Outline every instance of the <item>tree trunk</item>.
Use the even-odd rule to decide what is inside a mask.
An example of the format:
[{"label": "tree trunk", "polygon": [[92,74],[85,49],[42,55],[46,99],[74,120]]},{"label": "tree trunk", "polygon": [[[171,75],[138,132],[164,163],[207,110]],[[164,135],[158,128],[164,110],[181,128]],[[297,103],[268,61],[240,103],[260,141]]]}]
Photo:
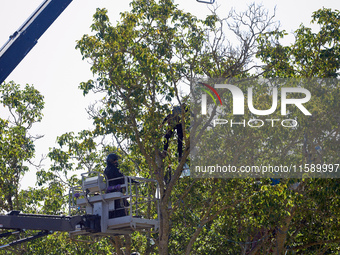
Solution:
[{"label": "tree trunk", "polygon": [[295,206],[290,212],[290,216],[286,217],[284,220],[284,222],[280,228],[278,228],[276,235],[276,246],[274,251],[276,255],[282,255],[284,252],[284,247],[286,240],[287,235],[290,223],[293,218],[295,210]]},{"label": "tree trunk", "polygon": [[198,227],[193,235],[190,240],[186,248],[185,255],[190,255],[190,254],[192,247],[200,233],[201,233],[202,229],[202,227]]},{"label": "tree trunk", "polygon": [[8,194],[7,199],[8,207],[9,211],[13,211],[15,209],[13,207],[12,194]]},{"label": "tree trunk", "polygon": [[160,204],[160,227],[159,234],[160,232],[159,238],[159,242],[158,246],[159,250],[159,254],[166,255],[168,255],[169,251],[168,249],[169,241],[170,227],[169,222],[168,201],[166,200],[167,201],[162,201]]},{"label": "tree trunk", "polygon": [[132,241],[131,240],[131,236],[129,235],[124,235],[125,241],[125,246],[126,250],[125,254],[126,254],[130,255],[131,253],[131,245]]},{"label": "tree trunk", "polygon": [[112,240],[111,238],[111,240],[115,247],[117,255],[123,255],[123,253],[121,249],[122,248],[122,244],[121,241],[120,236],[114,236]]}]

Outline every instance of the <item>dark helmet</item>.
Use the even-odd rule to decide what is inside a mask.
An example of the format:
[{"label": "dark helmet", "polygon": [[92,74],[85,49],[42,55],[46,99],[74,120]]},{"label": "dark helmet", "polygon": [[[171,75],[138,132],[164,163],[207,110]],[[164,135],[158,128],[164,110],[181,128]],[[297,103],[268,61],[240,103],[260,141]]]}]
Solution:
[{"label": "dark helmet", "polygon": [[110,153],[107,157],[106,161],[107,165],[113,165],[115,164],[113,163],[119,159],[118,155],[117,155],[113,153],[111,155]]}]

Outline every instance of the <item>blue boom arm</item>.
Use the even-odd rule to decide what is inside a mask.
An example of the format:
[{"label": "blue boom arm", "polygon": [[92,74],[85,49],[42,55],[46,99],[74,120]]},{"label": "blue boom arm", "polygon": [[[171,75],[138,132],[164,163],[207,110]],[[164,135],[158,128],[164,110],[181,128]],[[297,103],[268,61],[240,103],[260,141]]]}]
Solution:
[{"label": "blue boom arm", "polygon": [[73,0],[45,0],[29,18],[24,23],[9,39],[5,44],[0,50],[0,84],[5,80],[21,61],[35,45],[40,37],[67,7]]},{"label": "blue boom arm", "polygon": [[[44,0],[44,1],[19,29],[14,33],[0,50],[0,84],[5,80],[21,61],[35,45],[40,37],[68,6],[73,0]],[[198,2],[209,4],[213,4],[216,0],[195,0]]]}]

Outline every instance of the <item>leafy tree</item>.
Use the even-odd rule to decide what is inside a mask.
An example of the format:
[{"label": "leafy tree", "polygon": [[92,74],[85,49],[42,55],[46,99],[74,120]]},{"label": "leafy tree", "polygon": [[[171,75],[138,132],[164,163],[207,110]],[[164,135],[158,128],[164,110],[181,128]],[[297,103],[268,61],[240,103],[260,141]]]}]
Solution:
[{"label": "leafy tree", "polygon": [[286,32],[277,30],[269,33],[263,33],[259,39],[259,49],[257,56],[265,63],[264,70],[264,77],[300,77],[307,78],[311,77],[326,78],[338,78],[340,65],[338,60],[340,52],[339,37],[339,24],[340,14],[338,10],[334,10],[323,8],[313,13],[312,18],[312,23],[320,26],[319,31],[313,33],[312,29],[307,27],[302,24],[295,32],[295,42],[289,46],[282,46],[279,40],[286,35]]},{"label": "leafy tree", "polygon": [[[331,223],[338,210],[337,204],[339,198],[336,187],[338,183],[338,179],[283,179],[279,185],[271,186],[269,180],[226,180],[220,188],[215,184],[209,188],[212,192],[216,186],[220,192],[231,192],[232,196],[220,196],[219,199],[225,199],[230,207],[218,212],[218,219],[210,222],[205,212],[210,209],[209,203],[200,204],[183,210],[192,222],[196,222],[196,227],[183,238],[193,238],[197,233],[201,233],[195,242],[193,250],[198,254],[216,253],[221,254],[225,252],[232,254],[283,254],[297,251],[313,254],[338,252],[338,232],[331,228]],[[313,101],[306,105],[313,114],[313,118],[306,119],[290,109],[289,116],[296,116],[301,122],[296,132],[286,132],[281,128],[252,130],[237,128],[220,133],[218,138],[225,142],[218,144],[218,148],[209,147],[216,144],[216,136],[212,138],[215,142],[211,144],[205,142],[200,149],[206,149],[208,159],[204,158],[204,162],[214,162],[216,155],[222,152],[227,164],[236,165],[238,161],[241,165],[260,165],[270,162],[279,162],[286,165],[295,162],[303,164],[332,163],[336,164],[339,160],[338,156],[339,104],[337,99],[339,95],[339,84],[337,80],[326,80],[310,79],[316,77],[336,77],[339,69],[332,61],[338,57],[335,52],[338,47],[337,32],[338,26],[328,26],[338,23],[338,11],[320,10],[313,14],[316,23],[321,24],[320,30],[325,34],[331,31],[335,37],[328,37],[320,42],[309,41],[310,35],[302,31],[312,31],[307,29],[297,31],[297,41],[289,47],[280,45],[277,39],[284,34],[279,31],[264,33],[258,38],[259,48],[257,55],[264,62],[262,75],[267,78],[288,77],[308,78],[308,88],[312,91]],[[192,123],[191,135],[200,135],[208,122],[198,119]],[[201,196],[201,202],[214,200],[213,192],[205,196],[201,189],[199,192],[193,192],[189,198],[194,200]],[[270,109],[268,99],[263,96],[256,103],[257,109]],[[323,57],[324,49],[330,47],[335,55],[328,58],[316,56],[320,53]],[[302,50],[317,43],[320,48],[298,56]],[[325,198],[315,190],[322,190],[327,186],[333,187]],[[303,57],[310,58],[305,66],[297,60]],[[268,88],[263,86],[255,89],[257,93]],[[201,130],[193,132],[196,123]],[[257,117],[245,114],[245,118]],[[321,228],[310,228],[315,225],[322,226]],[[220,203],[216,208],[223,209]],[[243,188],[237,189],[238,184]],[[318,151],[322,146],[322,152]]]},{"label": "leafy tree", "polygon": [[[300,186],[296,192],[286,191],[281,191],[286,206],[282,207],[287,215],[281,218],[276,213],[280,228],[275,230],[276,243],[272,243],[273,251],[276,255],[294,251],[312,254],[338,253],[339,232],[335,231],[333,217],[338,214],[338,205],[339,195],[337,191],[338,179],[305,179],[300,182]],[[338,59],[339,55],[339,11],[323,8],[313,13],[312,22],[320,25],[319,31],[315,33],[309,28],[302,25],[295,32],[295,42],[289,46],[280,45],[280,39],[285,35],[284,31],[276,31],[262,34],[259,39],[259,50],[256,55],[264,62],[263,71],[263,76],[270,78],[274,77],[331,78],[338,77],[339,67]],[[308,104],[313,114],[313,118],[300,124],[305,127],[296,143],[300,143],[300,147],[304,158],[303,162],[308,164],[327,162],[338,163],[339,159],[337,155],[339,150],[339,119],[338,114],[340,107],[337,99],[339,95],[339,85],[338,80],[325,80],[320,83],[315,83],[310,87],[315,98],[314,105]],[[269,237],[265,237],[250,254],[255,254],[269,245],[264,242]],[[316,150],[318,144],[323,149],[321,157]],[[292,183],[288,180],[279,185],[283,187]],[[322,190],[327,189],[327,196]],[[260,199],[262,204],[266,199]],[[314,79],[309,79],[311,84]],[[286,157],[285,162],[289,162]]]},{"label": "leafy tree", "polygon": [[[116,152],[122,156],[123,173],[157,179],[161,188],[160,218],[161,228],[159,233],[135,233],[130,236],[101,238],[79,237],[78,241],[70,239],[63,233],[57,233],[6,252],[30,254],[65,253],[89,254],[110,254],[114,248],[117,254],[128,254],[134,250],[147,254],[286,254],[302,253],[315,254],[333,254],[339,252],[339,187],[337,179],[285,179],[273,187],[269,179],[229,179],[181,177],[184,163],[190,163],[189,152],[193,145],[190,139],[197,123],[202,124],[198,119],[189,119],[190,111],[185,113],[184,108],[189,102],[188,94],[194,78],[241,78],[254,76],[253,70],[258,67],[253,61],[256,54],[263,62],[261,75],[267,78],[274,77],[338,77],[339,33],[339,12],[326,9],[321,9],[313,14],[313,21],[320,24],[320,32],[316,33],[302,25],[296,32],[296,42],[290,46],[282,46],[279,40],[285,33],[278,30],[267,32],[273,23],[272,18],[262,8],[252,5],[243,13],[231,12],[227,19],[220,19],[214,12],[202,20],[180,10],[169,0],[152,1],[136,0],[131,3],[132,11],[121,14],[121,20],[114,26],[110,23],[106,9],[97,9],[92,26],[93,35],[85,35],[76,44],[85,59],[91,60],[94,79],[81,83],[80,88],[86,96],[89,92],[103,93],[103,99],[88,109],[93,120],[94,130],[63,134],[57,139],[58,147],[54,147],[49,154],[52,164],[49,171],[38,171],[38,183],[41,187],[20,192],[16,197],[29,212],[56,214],[66,211],[67,189],[78,182],[75,170],[88,171],[103,171],[107,153]],[[331,85],[317,87],[315,93],[319,95],[320,101],[311,103],[308,107],[316,118],[301,123],[308,127],[296,136],[282,130],[265,129],[254,133],[238,130],[233,134],[225,134],[224,140],[229,141],[218,149],[228,151],[228,157],[250,165],[269,161],[265,155],[269,155],[279,162],[288,163],[297,160],[307,164],[321,159],[330,162],[338,162],[339,140],[338,96],[339,92],[338,82]],[[182,159],[178,159],[176,137],[170,139],[170,145],[167,153],[163,153],[164,135],[169,127],[163,121],[175,105],[182,106],[181,120],[184,128],[184,151]],[[238,45],[228,43],[224,26],[240,41]],[[1,134],[7,139],[9,121],[1,120]],[[259,136],[266,134],[272,144],[265,149]],[[321,157],[316,157],[315,142],[321,145],[324,152]],[[269,107],[262,101],[255,106],[265,109]],[[207,126],[202,125],[197,127],[205,130]],[[261,92],[265,88],[258,88],[257,92]]]},{"label": "leafy tree", "polygon": [[[328,9],[320,9],[313,14],[313,21],[320,24],[320,31],[312,34],[312,30],[301,25],[296,32],[296,41],[290,46],[281,45],[279,39],[286,34],[278,30],[261,34],[258,39],[259,45],[257,55],[263,62],[262,76],[268,78],[300,78],[308,78],[307,85],[313,96],[313,100],[305,106],[313,113],[313,118],[305,118],[290,109],[289,116],[297,116],[300,126],[295,132],[286,132],[280,128],[272,129],[261,129],[249,132],[244,129],[233,128],[232,131],[228,130],[219,138],[226,143],[219,144],[219,148],[213,148],[214,152],[219,151],[224,152],[226,162],[233,162],[233,166],[239,162],[243,165],[259,165],[268,162],[280,162],[285,165],[295,162],[306,164],[338,163],[339,139],[339,82],[335,79],[330,79],[338,76],[339,67],[337,62],[339,43],[339,12]],[[338,212],[339,195],[337,188],[339,179],[282,179],[279,185],[271,186],[267,180],[234,180],[243,187],[241,193],[234,187],[231,191],[235,198],[242,197],[237,205],[219,214],[219,219],[203,226],[199,223],[204,223],[205,216],[196,224],[203,234],[196,241],[195,252],[199,254],[214,253],[222,254],[226,250],[231,254],[295,254],[293,252],[313,254],[329,254],[338,253],[339,233],[333,218]],[[263,95],[256,103],[257,109],[269,109],[270,105]],[[228,180],[223,191],[230,190],[232,181]],[[204,143],[204,149],[211,150],[210,144]],[[256,88],[256,93],[260,92],[268,87]],[[211,156],[213,162],[217,153]],[[199,127],[204,129],[205,122]],[[255,117],[246,114],[245,117]],[[200,118],[196,123],[202,123]]]},{"label": "leafy tree", "polygon": [[[190,150],[189,112],[185,114],[184,105],[188,103],[188,99],[183,92],[185,83],[190,84],[195,77],[216,77],[245,76],[256,65],[251,63],[256,47],[256,38],[272,24],[272,18],[259,7],[252,5],[247,12],[240,14],[232,12],[227,23],[230,30],[240,41],[239,48],[227,44],[222,28],[226,21],[220,19],[214,13],[202,21],[190,14],[179,10],[171,1],[162,0],[160,1],[132,1],[132,11],[124,13],[116,26],[111,26],[106,9],[97,9],[92,27],[94,35],[84,35],[77,45],[85,59],[90,59],[92,63],[91,69],[95,75],[95,79],[80,84],[85,96],[90,92],[103,93],[103,100],[96,106],[91,107],[90,114],[94,121],[95,128],[93,132],[94,136],[113,135],[120,150],[135,164],[136,173],[145,177],[154,178],[159,182],[161,189],[160,217],[161,227],[158,235],[148,235],[156,241],[157,248],[148,246],[145,252],[153,252],[167,254],[179,248],[186,253],[190,253],[197,238],[201,233],[202,228],[197,228],[215,220],[221,212],[230,207],[229,201],[235,203],[248,199],[244,197],[235,198],[229,193],[226,200],[212,185],[223,188],[224,180],[192,180],[188,178],[179,179]],[[175,142],[171,142],[167,155],[163,153],[164,135],[168,127],[162,124],[164,118],[170,113],[175,105],[181,106],[182,110],[181,120],[185,120],[184,135],[184,153],[179,162]],[[198,211],[199,217],[189,223],[195,230],[192,237],[183,232],[179,235],[178,231],[184,231],[180,216],[182,203],[193,203],[192,208]],[[172,236],[178,236],[179,240],[172,239]],[[206,200],[205,207],[199,206]]]},{"label": "leafy tree", "polygon": [[0,84],[0,102],[9,113],[9,119],[0,119],[0,146],[1,150],[0,157],[0,187],[2,191],[0,197],[0,205],[1,211],[22,210],[23,208],[18,199],[18,195],[20,186],[20,181],[23,176],[28,170],[27,164],[34,156],[35,149],[34,146],[34,140],[38,138],[30,135],[29,131],[33,124],[40,121],[42,117],[42,110],[44,106],[43,97],[33,86],[27,85],[21,90],[19,85],[12,82]]}]

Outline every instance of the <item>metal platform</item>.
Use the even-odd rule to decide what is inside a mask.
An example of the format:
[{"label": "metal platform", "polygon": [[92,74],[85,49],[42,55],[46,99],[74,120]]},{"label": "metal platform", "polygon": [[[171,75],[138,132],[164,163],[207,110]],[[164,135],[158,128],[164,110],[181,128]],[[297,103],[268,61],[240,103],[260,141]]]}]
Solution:
[{"label": "metal platform", "polygon": [[149,230],[153,232],[157,232],[159,227],[159,220],[146,219],[135,217],[129,216],[117,217],[119,218],[109,219],[107,222],[108,226],[105,232],[91,233],[79,227],[78,229],[76,226],[76,230],[69,232],[70,236],[82,235],[101,236],[110,236],[115,235],[130,234],[136,231],[147,231]]},{"label": "metal platform", "polygon": [[[119,190],[110,193],[106,193],[109,181],[102,173],[96,172],[91,172],[82,175],[82,186],[72,187],[70,191],[70,215],[72,215],[72,211],[82,211],[87,215],[95,215],[100,217],[100,223],[101,231],[94,233],[88,231],[81,226],[76,226],[75,230],[69,232],[71,236],[82,235],[103,236],[129,234],[135,231],[142,231],[157,232],[159,229],[159,187],[157,181],[148,179],[133,177],[124,177],[124,184],[120,186]],[[119,217],[114,213],[118,211],[120,212]]]}]

